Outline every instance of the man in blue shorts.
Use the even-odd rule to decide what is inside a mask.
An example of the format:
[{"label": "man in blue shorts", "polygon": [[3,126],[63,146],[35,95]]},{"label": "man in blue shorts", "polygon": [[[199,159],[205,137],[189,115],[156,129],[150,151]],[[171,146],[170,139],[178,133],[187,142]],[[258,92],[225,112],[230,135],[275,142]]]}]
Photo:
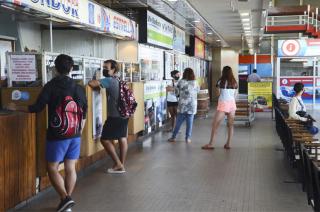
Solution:
[{"label": "man in blue shorts", "polygon": [[[74,62],[71,56],[60,54],[55,61],[55,67],[57,72],[57,76],[47,83],[43,88],[35,104],[28,107],[18,106],[13,104],[9,105],[8,109],[36,113],[42,111],[48,104],[48,123],[46,149],[47,170],[51,183],[61,198],[61,201],[57,209],[58,212],[71,210],[71,208],[76,203],[72,200],[71,195],[75,186],[77,176],[75,166],[80,154],[81,135],[85,122],[87,107],[87,101],[84,89],[81,86],[77,85],[75,81],[69,77],[69,73],[73,68]],[[64,163],[65,173],[65,179],[60,175],[58,168],[60,163]],[[69,112],[71,108],[73,112]]]}]

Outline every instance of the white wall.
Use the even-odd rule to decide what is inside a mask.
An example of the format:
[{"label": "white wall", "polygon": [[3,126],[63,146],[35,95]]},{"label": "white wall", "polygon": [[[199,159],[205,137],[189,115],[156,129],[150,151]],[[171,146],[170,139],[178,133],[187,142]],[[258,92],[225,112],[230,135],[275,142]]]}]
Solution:
[{"label": "white wall", "polygon": [[221,69],[225,66],[229,66],[232,68],[234,76],[235,76],[236,80],[238,80],[238,76],[239,64],[239,55],[238,51],[232,50],[234,49],[226,48],[222,48],[221,51]]},{"label": "white wall", "polygon": [[41,32],[40,25],[32,23],[22,22],[20,22],[17,24],[18,28],[18,34],[22,51],[24,51],[25,46],[26,47],[30,50],[42,51],[41,50]]},{"label": "white wall", "polygon": [[[116,39],[89,32],[81,30],[53,30],[53,52],[69,54],[74,55],[96,57],[110,59],[116,59]],[[49,30],[42,31],[42,50],[46,51],[50,51],[50,35]]]}]

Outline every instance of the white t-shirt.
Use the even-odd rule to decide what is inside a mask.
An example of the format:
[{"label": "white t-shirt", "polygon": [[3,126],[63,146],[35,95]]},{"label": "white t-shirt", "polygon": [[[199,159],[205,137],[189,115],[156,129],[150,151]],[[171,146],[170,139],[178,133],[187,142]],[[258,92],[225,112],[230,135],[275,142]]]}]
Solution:
[{"label": "white t-shirt", "polygon": [[306,107],[303,102],[301,98],[302,97],[292,97],[292,98],[289,105],[289,117],[293,119],[304,121],[307,121],[307,118],[299,116],[298,114],[295,114],[299,111],[306,111]]},{"label": "white t-shirt", "polygon": [[[178,99],[174,91],[171,91],[167,92],[167,102],[178,102]],[[175,90],[176,85],[178,82],[175,83],[174,81],[171,81],[171,85]]]},{"label": "white t-shirt", "polygon": [[221,88],[220,85],[221,81],[219,80],[216,85],[216,87],[220,88],[220,92],[219,101],[229,101],[234,100],[235,102],[235,98],[237,93],[237,89],[232,88],[228,88],[227,81],[225,84],[224,88]]}]

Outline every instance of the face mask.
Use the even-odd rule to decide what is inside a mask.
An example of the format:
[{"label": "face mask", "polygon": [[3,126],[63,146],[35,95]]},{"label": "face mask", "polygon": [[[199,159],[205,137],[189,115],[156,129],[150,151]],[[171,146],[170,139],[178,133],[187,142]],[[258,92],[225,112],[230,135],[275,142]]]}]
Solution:
[{"label": "face mask", "polygon": [[181,78],[176,76],[175,76],[173,77],[175,80],[179,80]]},{"label": "face mask", "polygon": [[109,70],[107,69],[103,69],[103,76],[106,77],[111,77],[110,73],[109,75]]}]

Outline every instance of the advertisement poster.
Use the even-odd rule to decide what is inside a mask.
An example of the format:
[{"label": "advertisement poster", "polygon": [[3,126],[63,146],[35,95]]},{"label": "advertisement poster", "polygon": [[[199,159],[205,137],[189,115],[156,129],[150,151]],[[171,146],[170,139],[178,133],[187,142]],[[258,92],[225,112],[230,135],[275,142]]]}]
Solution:
[{"label": "advertisement poster", "polygon": [[293,96],[295,95],[295,91],[293,89],[294,84],[300,82],[304,84],[305,90],[305,91],[302,96],[304,103],[313,103],[313,98],[314,94],[313,91],[313,87],[314,81],[312,77],[281,77],[280,80],[280,88],[278,92],[278,96],[289,101],[290,101]]},{"label": "advertisement poster", "polygon": [[281,57],[290,56],[288,57],[299,56],[299,57],[306,56],[320,56],[320,39],[303,39],[299,40],[279,40],[278,43],[278,56]]},{"label": "advertisement poster", "polygon": [[165,79],[166,80],[170,80],[172,79],[171,75],[171,71],[175,70],[174,69],[174,54],[169,52],[166,52],[165,50],[164,54],[165,60],[165,64],[164,68],[165,74],[164,73]]},{"label": "advertisement poster", "polygon": [[200,58],[204,59],[205,57],[205,46],[204,42],[199,39],[195,37],[195,49],[194,56]]},{"label": "advertisement poster", "polygon": [[248,100],[251,101],[256,101],[256,112],[262,112],[271,111],[272,109],[272,82],[252,82],[248,83]]},{"label": "advertisement poster", "polygon": [[98,91],[92,91],[92,114],[93,120],[92,118],[93,135],[93,139],[95,140],[100,138],[101,136],[103,124],[102,121],[103,123],[102,102],[102,96],[100,92]]},{"label": "advertisement poster", "polygon": [[35,55],[11,55],[11,62],[12,76],[12,81],[21,81],[26,82],[35,81],[36,79],[37,72],[36,69],[36,59]]},{"label": "advertisement poster", "polygon": [[205,46],[205,59],[209,61],[212,61],[212,48],[210,46],[206,45]]},{"label": "advertisement poster", "polygon": [[153,131],[158,127],[162,126],[163,122],[166,118],[166,91],[165,93],[166,82],[160,81],[152,81],[154,82],[149,82],[145,83],[144,87],[144,91],[145,95],[144,94],[145,114],[145,133],[149,133]]},{"label": "advertisement poster", "polygon": [[184,54],[185,52],[185,31],[175,26],[174,25],[173,42],[173,49]]},{"label": "advertisement poster", "polygon": [[156,48],[150,47],[143,45],[139,45],[139,53],[138,58],[140,62],[141,66],[141,76],[142,80],[148,80],[146,81],[154,80],[159,81],[163,79],[164,75],[164,61],[163,50]]},{"label": "advertisement poster", "polygon": [[171,49],[173,48],[173,35],[174,29],[173,25],[149,11],[147,13],[147,41],[148,43]]}]

